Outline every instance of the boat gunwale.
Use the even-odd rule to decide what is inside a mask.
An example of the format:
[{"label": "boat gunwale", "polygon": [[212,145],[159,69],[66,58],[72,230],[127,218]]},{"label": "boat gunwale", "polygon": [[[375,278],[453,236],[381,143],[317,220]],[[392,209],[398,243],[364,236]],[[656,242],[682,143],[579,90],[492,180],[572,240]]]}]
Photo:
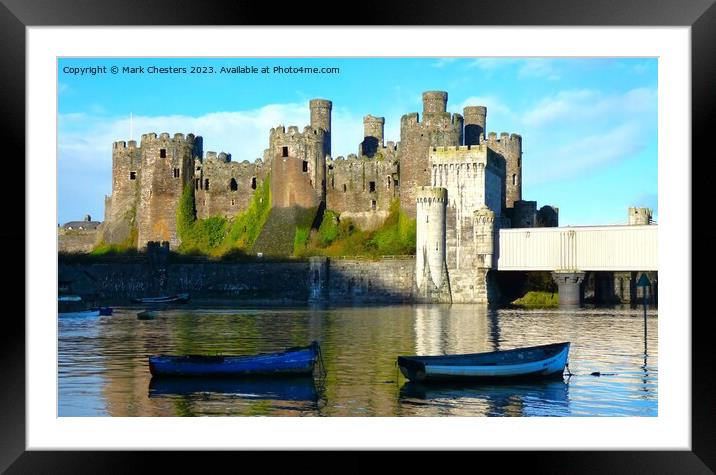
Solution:
[{"label": "boat gunwale", "polygon": [[[480,358],[498,355],[503,355],[507,356],[536,350],[544,352],[540,355],[536,355],[534,359],[523,360],[519,363],[524,363],[538,361],[558,355],[562,351],[570,346],[572,342],[562,342],[543,345],[479,353],[456,354],[442,355],[418,355],[398,356],[398,363],[400,366],[401,361],[416,363],[428,364],[438,361],[443,365],[448,366],[471,366],[469,362],[463,361],[471,358]],[[488,362],[475,364],[473,366],[503,366],[510,365],[512,362]],[[548,349],[554,349],[554,352],[547,352]]]}]

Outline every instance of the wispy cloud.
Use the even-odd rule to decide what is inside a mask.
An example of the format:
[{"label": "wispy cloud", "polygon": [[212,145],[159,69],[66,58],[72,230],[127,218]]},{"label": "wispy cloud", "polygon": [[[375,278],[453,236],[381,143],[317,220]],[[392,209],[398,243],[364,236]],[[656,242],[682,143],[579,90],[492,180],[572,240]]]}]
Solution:
[{"label": "wispy cloud", "polygon": [[462,114],[464,107],[471,106],[476,106],[478,105],[487,107],[488,117],[494,117],[495,115],[513,117],[514,115],[513,111],[505,104],[501,100],[494,96],[472,96],[467,98],[459,104],[454,106],[450,106],[449,109],[453,112],[461,113]]},{"label": "wispy cloud", "polygon": [[441,68],[446,66],[447,65],[454,63],[459,58],[439,58],[431,65],[436,68]]},{"label": "wispy cloud", "polygon": [[561,78],[561,74],[559,72],[554,60],[543,58],[530,58],[523,60],[523,63],[518,72],[518,77],[523,78],[535,78],[553,80],[557,80]]}]

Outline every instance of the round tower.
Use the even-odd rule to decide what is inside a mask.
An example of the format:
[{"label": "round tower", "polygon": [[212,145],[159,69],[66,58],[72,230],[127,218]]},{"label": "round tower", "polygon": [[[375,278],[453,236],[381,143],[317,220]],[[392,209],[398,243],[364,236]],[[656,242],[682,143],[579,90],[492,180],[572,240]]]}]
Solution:
[{"label": "round tower", "polygon": [[483,206],[473,212],[473,224],[475,249],[478,261],[477,263],[479,267],[488,268],[492,268],[495,245],[495,235],[497,230],[495,216],[495,212],[491,210],[486,206]]},{"label": "round tower", "polygon": [[464,108],[463,112],[465,128],[464,131],[464,145],[478,145],[480,142],[480,136],[486,134],[486,122],[487,108],[483,106],[469,106]]},{"label": "round tower", "polygon": [[425,285],[440,289],[443,283],[443,278],[446,274],[446,223],[447,189],[438,187],[421,186],[416,188],[416,213],[417,217],[416,236],[416,282],[420,290],[425,290]]},{"label": "round tower", "polygon": [[364,138],[371,137],[377,139],[378,143],[382,143],[384,139],[384,131],[385,117],[375,117],[371,115],[368,115],[363,117],[364,131]]},{"label": "round tower", "polygon": [[325,155],[331,155],[331,141],[330,137],[331,127],[332,102],[330,100],[320,99],[312,99],[310,102],[310,124],[312,128],[325,130],[326,134],[324,137],[324,149]]},{"label": "round tower", "polygon": [[628,225],[646,225],[651,224],[652,218],[652,211],[650,208],[638,207],[629,207],[628,214]]},{"label": "round tower", "polygon": [[423,115],[445,113],[448,97],[448,93],[444,91],[427,91],[422,93],[423,103]]},{"label": "round tower", "polygon": [[502,150],[501,150],[506,162],[506,185],[505,208],[512,208],[515,202],[522,200],[522,137],[518,134],[509,134],[502,132],[500,140]]}]

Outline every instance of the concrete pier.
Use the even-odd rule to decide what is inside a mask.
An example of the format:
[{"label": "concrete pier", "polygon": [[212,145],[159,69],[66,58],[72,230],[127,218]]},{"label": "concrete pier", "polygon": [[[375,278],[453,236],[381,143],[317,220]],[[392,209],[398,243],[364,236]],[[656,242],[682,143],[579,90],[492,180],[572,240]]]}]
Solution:
[{"label": "concrete pier", "polygon": [[586,273],[582,272],[559,272],[557,271],[552,273],[552,278],[558,286],[559,300],[559,308],[578,308],[581,303],[581,290],[580,285],[584,279]]}]

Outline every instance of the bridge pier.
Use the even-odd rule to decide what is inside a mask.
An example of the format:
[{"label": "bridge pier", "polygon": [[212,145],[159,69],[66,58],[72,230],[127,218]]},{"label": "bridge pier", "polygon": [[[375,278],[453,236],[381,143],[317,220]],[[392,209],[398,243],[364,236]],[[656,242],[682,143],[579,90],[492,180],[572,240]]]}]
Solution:
[{"label": "bridge pier", "polygon": [[581,304],[581,284],[585,276],[585,272],[566,271],[568,272],[556,271],[552,273],[552,278],[558,287],[559,303],[559,308],[578,308]]}]

